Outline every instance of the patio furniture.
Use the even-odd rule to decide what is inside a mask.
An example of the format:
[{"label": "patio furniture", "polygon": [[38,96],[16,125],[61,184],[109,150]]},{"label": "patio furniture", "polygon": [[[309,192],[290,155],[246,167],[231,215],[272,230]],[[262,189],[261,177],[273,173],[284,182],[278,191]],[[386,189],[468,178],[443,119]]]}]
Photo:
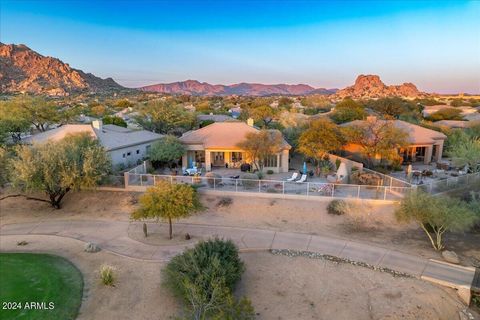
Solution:
[{"label": "patio furniture", "polygon": [[291,178],[286,179],[286,181],[295,181],[298,177],[298,172],[295,172],[293,173]]},{"label": "patio furniture", "polygon": [[185,170],[186,175],[190,176],[194,175],[198,173],[198,171],[197,167],[192,167],[194,168],[189,168]]},{"label": "patio furniture", "polygon": [[301,178],[298,180],[294,182],[298,183],[302,183],[306,181],[307,180],[307,176],[306,174],[302,174]]}]

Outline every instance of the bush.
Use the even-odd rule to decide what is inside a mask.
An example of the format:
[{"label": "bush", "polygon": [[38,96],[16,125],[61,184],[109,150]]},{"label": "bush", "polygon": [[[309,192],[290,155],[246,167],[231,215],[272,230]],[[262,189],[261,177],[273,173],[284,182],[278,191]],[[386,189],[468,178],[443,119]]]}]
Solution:
[{"label": "bush", "polygon": [[264,173],[262,171],[258,171],[256,174],[258,179],[260,180],[264,178]]},{"label": "bush", "polygon": [[232,198],[227,197],[223,197],[218,201],[217,206],[220,207],[229,207],[233,202]]},{"label": "bush", "polygon": [[207,183],[209,187],[213,188],[216,184],[217,187],[220,181],[221,183],[221,176],[217,174],[212,172],[207,172],[205,176],[207,179]]},{"label": "bush", "polygon": [[381,176],[373,173],[371,173],[360,171],[356,171],[351,173],[351,180],[353,184],[366,185],[378,186],[382,185],[382,180]]},{"label": "bush", "polygon": [[343,200],[333,200],[328,204],[327,209],[328,214],[337,215],[344,215],[348,210],[348,204]]},{"label": "bush", "polygon": [[270,169],[268,171],[267,169],[267,174],[271,175],[272,173],[273,175],[274,171]]},{"label": "bush", "polygon": [[113,286],[115,281],[114,274],[115,269],[114,267],[109,265],[103,264],[100,268],[100,272],[99,270],[101,280],[104,285]]},{"label": "bush", "polygon": [[242,183],[245,189],[252,189],[258,187],[258,176],[255,174],[246,173],[241,177],[242,181]]},{"label": "bush", "polygon": [[176,256],[169,262],[164,270],[165,278],[165,285],[171,289],[177,297],[181,298],[187,305],[188,311],[194,319],[253,319],[254,313],[250,303],[240,299],[238,303],[234,300],[232,292],[245,269],[243,262],[239,259],[238,250],[231,240],[222,240],[217,238],[206,241],[199,242],[194,248],[188,249],[182,254]]}]

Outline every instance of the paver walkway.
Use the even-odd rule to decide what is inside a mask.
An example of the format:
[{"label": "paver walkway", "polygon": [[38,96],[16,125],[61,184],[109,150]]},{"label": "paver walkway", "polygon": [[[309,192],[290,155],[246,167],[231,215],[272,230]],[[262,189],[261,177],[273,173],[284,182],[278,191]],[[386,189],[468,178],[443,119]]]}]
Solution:
[{"label": "paver walkway", "polygon": [[[366,263],[373,266],[387,268],[458,289],[461,296],[468,292],[468,300],[476,269],[449,264],[443,262],[403,253],[398,251],[349,240],[316,235],[247,228],[188,224],[176,223],[175,228],[176,233],[189,234],[205,238],[216,236],[230,239],[235,242],[242,251],[273,249],[288,249],[321,253]],[[165,261],[195,244],[180,245],[158,246],[142,243],[132,239],[128,235],[128,229],[131,224],[140,224],[136,222],[102,221],[73,221],[45,221],[32,223],[12,224],[0,226],[0,235],[53,235],[63,237],[68,237],[97,244],[103,249],[121,255],[146,260]]]}]

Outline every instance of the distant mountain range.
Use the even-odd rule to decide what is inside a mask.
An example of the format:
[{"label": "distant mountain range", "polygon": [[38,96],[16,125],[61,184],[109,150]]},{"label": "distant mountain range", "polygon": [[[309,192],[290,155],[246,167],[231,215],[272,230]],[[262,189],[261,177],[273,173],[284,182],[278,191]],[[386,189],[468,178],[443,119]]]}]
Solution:
[{"label": "distant mountain range", "polygon": [[118,91],[126,89],[115,82],[112,78],[102,79],[93,75],[71,67],[67,64],[58,59],[51,57],[46,57],[32,50],[24,45],[6,44],[0,43],[0,92],[5,93],[26,92],[38,94],[58,95],[61,96],[76,92],[92,92],[96,93],[105,92]]},{"label": "distant mountain range", "polygon": [[338,90],[336,89],[314,88],[308,85],[302,84],[293,85],[283,84],[278,84],[272,85],[253,83],[242,83],[230,85],[213,85],[205,82],[201,82],[194,80],[189,80],[185,81],[163,84],[158,84],[146,86],[139,88],[141,91],[156,92],[170,94],[182,94],[204,96],[211,96],[218,95],[222,96],[229,95],[259,96],[282,95],[304,95],[319,94],[328,95],[333,94]]},{"label": "distant mountain range", "polygon": [[[61,96],[73,93],[87,92],[92,93],[106,93],[133,90],[122,86],[115,82],[112,78],[102,79],[90,73],[86,73],[81,70],[72,68],[67,64],[56,58],[41,55],[24,45],[6,44],[0,43],[0,93],[8,93],[27,92],[37,94],[57,95]],[[409,97],[420,97],[429,95],[418,90],[414,84],[406,83],[399,85],[385,85],[377,75],[361,75],[356,78],[355,84],[341,90],[335,89],[316,88],[303,84],[292,85],[284,84],[271,85],[254,83],[242,83],[230,85],[214,85],[194,80],[145,86],[137,89],[143,91],[170,94],[182,94],[202,96],[227,95],[260,96],[283,95],[308,95],[317,94],[328,95],[335,99],[341,99],[348,97],[359,99],[376,98],[392,96]]]}]

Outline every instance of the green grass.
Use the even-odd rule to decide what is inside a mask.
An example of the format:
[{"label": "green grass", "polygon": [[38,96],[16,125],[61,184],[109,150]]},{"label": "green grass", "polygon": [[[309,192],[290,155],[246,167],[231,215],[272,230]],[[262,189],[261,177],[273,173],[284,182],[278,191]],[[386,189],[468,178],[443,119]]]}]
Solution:
[{"label": "green grass", "polygon": [[[45,254],[13,253],[0,253],[0,319],[40,319],[44,320],[55,319],[75,319],[80,308],[83,291],[83,280],[82,275],[78,269],[66,259],[57,256]],[[54,308],[50,310],[41,310],[25,309],[25,302],[44,302],[47,307],[50,301],[54,303]],[[5,310],[4,302],[21,303],[21,309],[13,310]]]}]

